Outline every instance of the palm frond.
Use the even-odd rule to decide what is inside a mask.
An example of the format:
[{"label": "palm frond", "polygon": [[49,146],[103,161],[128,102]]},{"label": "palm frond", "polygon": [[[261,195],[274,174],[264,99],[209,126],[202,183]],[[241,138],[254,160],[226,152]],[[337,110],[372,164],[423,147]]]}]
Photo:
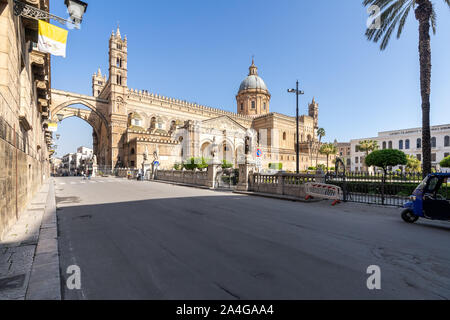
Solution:
[{"label": "palm frond", "polygon": [[364,0],[363,3],[366,6],[376,5],[380,8],[380,12],[377,18],[379,18],[381,23],[380,27],[378,29],[374,28],[368,28],[365,34],[368,40],[376,43],[382,38],[380,49],[384,50],[387,46],[393,32],[398,24],[397,39],[401,35],[404,26],[411,10],[414,6],[417,0]]},{"label": "palm frond", "polygon": [[436,12],[434,7],[433,5],[432,11],[431,18],[430,16],[432,31],[433,29],[433,34],[436,34],[436,23],[437,17]]}]

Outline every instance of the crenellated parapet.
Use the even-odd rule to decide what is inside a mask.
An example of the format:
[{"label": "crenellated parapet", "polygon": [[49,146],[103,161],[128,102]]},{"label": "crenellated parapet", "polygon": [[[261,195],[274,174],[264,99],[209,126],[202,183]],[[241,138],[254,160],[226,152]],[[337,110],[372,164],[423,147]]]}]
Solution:
[{"label": "crenellated parapet", "polygon": [[233,118],[251,122],[253,118],[252,116],[245,115],[207,106],[178,99],[164,96],[155,93],[151,93],[146,90],[140,90],[129,88],[128,91],[128,98],[136,100],[142,102],[142,101],[150,103],[156,102],[159,103],[166,103],[171,105],[175,107],[179,107],[193,109],[200,112],[206,112],[214,114],[214,116],[223,115],[229,116]]}]

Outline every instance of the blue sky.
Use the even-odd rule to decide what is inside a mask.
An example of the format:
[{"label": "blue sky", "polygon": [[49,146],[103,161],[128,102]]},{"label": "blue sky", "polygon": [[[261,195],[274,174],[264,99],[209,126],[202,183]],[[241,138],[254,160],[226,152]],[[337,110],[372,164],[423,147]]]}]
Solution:
[{"label": "blue sky", "polygon": [[[376,136],[379,131],[421,126],[418,49],[418,24],[411,13],[400,41],[394,37],[386,51],[381,52],[376,44],[367,41],[364,36],[367,14],[360,1],[306,0],[243,0],[147,1],[91,0],[84,18],[81,30],[69,30],[66,58],[52,57],[52,87],[91,95],[91,75],[100,67],[105,74],[108,67],[108,38],[119,22],[122,35],[128,36],[128,87],[135,88],[231,111],[236,111],[235,97],[240,83],[246,76],[253,54],[257,66],[272,95],[270,111],[295,115],[295,96],[287,93],[286,89],[294,86],[297,78],[306,94],[300,98],[301,113],[306,113],[307,104],[314,96],[319,104],[319,123],[327,132],[325,140],[347,141],[353,138]],[[443,0],[434,0],[438,16],[438,34],[432,37],[432,76],[431,121],[433,125],[450,123],[450,60],[447,55],[450,50],[450,11]],[[78,145],[92,146],[92,130],[83,120],[71,118],[61,122],[58,156],[74,151]],[[51,0],[51,12],[61,16],[67,16],[63,0]]]}]

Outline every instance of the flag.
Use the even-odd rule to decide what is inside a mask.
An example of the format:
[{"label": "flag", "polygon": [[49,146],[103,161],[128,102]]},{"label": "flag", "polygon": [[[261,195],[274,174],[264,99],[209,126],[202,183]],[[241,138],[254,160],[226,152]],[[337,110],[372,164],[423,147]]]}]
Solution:
[{"label": "flag", "polygon": [[49,53],[56,56],[66,57],[66,46],[68,31],[64,29],[57,27],[39,19],[39,23],[38,28],[39,28],[38,41],[38,50],[45,53]]}]

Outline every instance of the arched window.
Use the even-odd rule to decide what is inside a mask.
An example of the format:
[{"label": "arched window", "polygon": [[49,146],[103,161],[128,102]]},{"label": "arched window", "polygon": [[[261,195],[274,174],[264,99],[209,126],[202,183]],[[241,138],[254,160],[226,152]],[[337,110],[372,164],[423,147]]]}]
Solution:
[{"label": "arched window", "polygon": [[421,138],[418,138],[417,140],[417,144],[416,145],[417,149],[420,149],[422,146],[422,142]]},{"label": "arched window", "polygon": [[252,101],[251,104],[251,108],[254,109],[255,109],[255,101]]},{"label": "arched window", "polygon": [[283,132],[283,140],[286,140],[286,132]]},{"label": "arched window", "polygon": [[136,154],[135,153],[135,149],[133,148],[131,148],[130,153],[132,155]]},{"label": "arched window", "polygon": [[436,137],[432,137],[431,140],[431,146],[432,148],[436,148]]},{"label": "arched window", "polygon": [[405,149],[410,149],[410,141],[411,140],[407,139],[405,141]]},{"label": "arched window", "polygon": [[382,148],[382,149],[386,149],[386,141],[383,141]]},{"label": "arched window", "polygon": [[389,141],[388,146],[389,149],[393,149],[393,145],[392,141]]},{"label": "arched window", "polygon": [[240,110],[243,110],[244,108],[244,106],[242,102],[240,105]]},{"label": "arched window", "polygon": [[121,75],[117,75],[116,79],[117,77],[116,81],[117,79],[117,84],[120,85],[122,84],[122,79]]},{"label": "arched window", "polygon": [[449,147],[450,145],[450,136],[445,136],[444,139],[444,147]]},{"label": "arched window", "polygon": [[266,102],[264,102],[263,105],[263,109],[266,110]]},{"label": "arched window", "polygon": [[399,143],[399,150],[403,150],[403,140],[400,140]]}]

